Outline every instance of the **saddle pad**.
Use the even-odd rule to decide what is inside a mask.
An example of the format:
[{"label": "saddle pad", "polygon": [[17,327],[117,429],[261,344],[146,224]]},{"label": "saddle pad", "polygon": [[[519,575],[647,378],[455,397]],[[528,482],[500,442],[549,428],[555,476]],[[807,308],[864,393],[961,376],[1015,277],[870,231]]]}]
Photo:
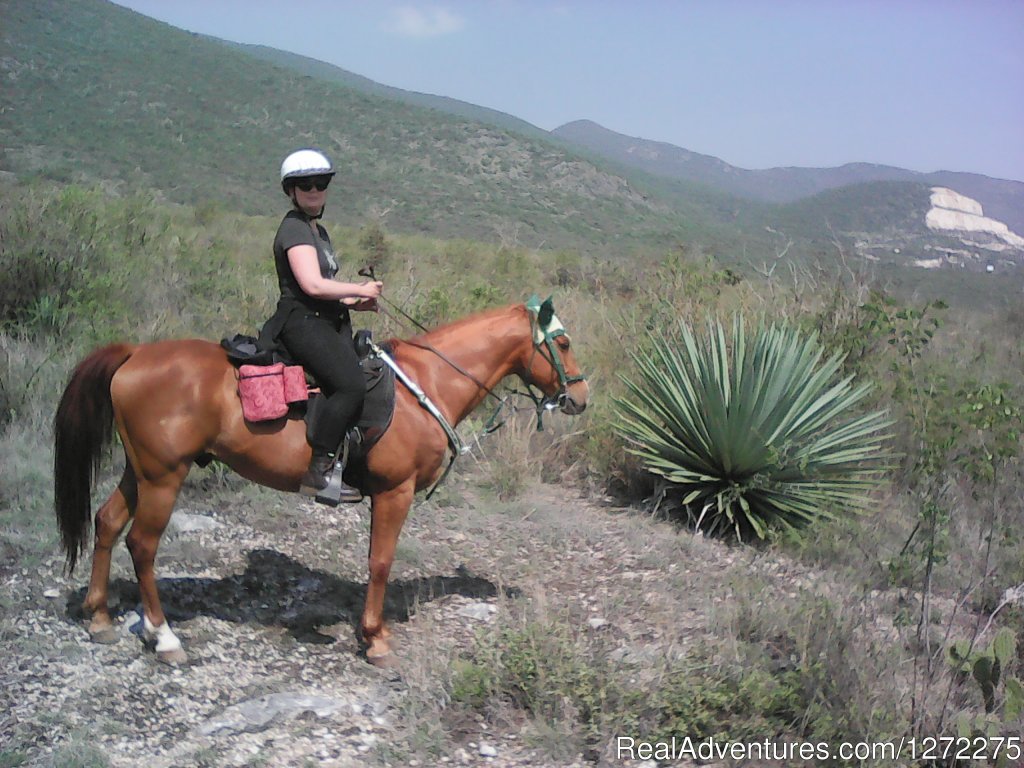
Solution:
[{"label": "saddle pad", "polygon": [[[393,370],[377,358],[365,358],[359,361],[364,374],[367,389],[357,426],[349,432],[352,437],[349,444],[350,460],[360,461],[387,430],[393,418],[395,402],[395,375]],[[321,403],[321,397],[317,395],[310,398],[306,410],[307,439],[310,439]]]},{"label": "saddle pad", "polygon": [[395,372],[378,358],[364,358],[361,363],[366,379],[367,391],[358,427],[360,434],[360,448],[363,455],[378,441],[391,424],[395,402]]}]

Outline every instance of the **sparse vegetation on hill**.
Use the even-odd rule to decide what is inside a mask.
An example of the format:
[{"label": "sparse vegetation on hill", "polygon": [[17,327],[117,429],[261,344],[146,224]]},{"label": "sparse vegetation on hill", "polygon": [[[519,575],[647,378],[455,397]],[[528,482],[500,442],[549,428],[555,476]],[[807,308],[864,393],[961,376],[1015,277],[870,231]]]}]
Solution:
[{"label": "sparse vegetation on hill", "polygon": [[[391,231],[481,240],[541,248],[572,248],[598,257],[623,260],[658,254],[676,246],[700,247],[723,263],[746,269],[765,267],[764,256],[777,250],[805,263],[824,253],[832,260],[834,238],[849,248],[860,233],[922,234],[919,200],[926,186],[877,184],[849,194],[827,194],[783,206],[742,199],[710,184],[656,175],[486,111],[386,88],[298,56],[251,49],[178,30],[102,0],[76,0],[71,4],[10,0],[5,6],[5,34],[0,40],[0,65],[9,105],[0,113],[0,169],[22,179],[35,175],[64,183],[101,184],[124,195],[144,190],[166,200],[207,208],[261,214],[274,210],[280,199],[275,173],[281,158],[299,143],[317,144],[334,156],[343,170],[331,214],[350,227],[376,218]],[[922,254],[908,249],[891,263],[896,270]],[[1000,199],[1012,201],[1014,191],[1003,186]]]},{"label": "sparse vegetation on hill", "polygon": [[252,214],[275,209],[281,196],[275,175],[280,159],[298,143],[316,144],[334,155],[343,171],[344,193],[333,196],[332,213],[351,226],[373,216],[384,216],[396,230],[492,239],[511,232],[523,243],[596,248],[607,254],[677,240],[681,222],[665,203],[647,199],[628,182],[549,143],[426,108],[375,95],[259,60],[230,46],[178,30],[100,0],[76,0],[72,11],[61,3],[14,0],[5,6],[5,32],[0,51],[10,107],[0,116],[0,142],[5,148],[1,168],[22,175],[35,173],[58,181],[101,182],[124,190],[153,189],[175,202],[240,210]]},{"label": "sparse vegetation on hill", "polygon": [[982,175],[945,170],[932,173],[920,173],[899,168],[865,163],[851,163],[835,168],[806,168],[788,167],[748,170],[731,166],[717,158],[692,152],[669,144],[624,136],[589,121],[581,120],[556,128],[553,134],[576,146],[587,148],[604,158],[660,176],[703,184],[711,188],[744,198],[779,203],[790,203],[837,188],[882,182],[892,182],[948,186],[982,202],[988,215],[1003,221],[1016,231],[1024,231],[1024,217],[1021,213],[1024,196],[1024,182],[991,178]]},{"label": "sparse vegetation on hill", "polygon": [[384,85],[334,66],[317,60],[265,46],[249,45],[238,45],[239,49],[255,57],[302,73],[321,80],[337,82],[355,90],[372,95],[381,96],[419,106],[436,110],[479,123],[491,125],[513,133],[547,141],[551,141],[551,134],[511,115],[442,96],[408,91]]},{"label": "sparse vegetation on hill", "polygon": [[[917,184],[874,184],[829,192],[801,206],[750,206],[691,184],[631,175],[535,139],[307,77],[95,0],[4,3],[0,71],[12,100],[1,114],[0,235],[0,468],[0,765],[222,765],[251,763],[252,747],[280,765],[327,759],[430,765],[493,747],[499,766],[614,764],[614,738],[896,742],[905,737],[1020,735],[1024,636],[1020,438],[1024,329],[1019,277],[911,270],[899,261],[857,262],[840,233],[908,228],[925,203]],[[363,509],[327,510],[250,485],[216,465],[192,473],[177,514],[190,524],[170,533],[157,565],[167,578],[169,614],[202,663],[167,676],[130,632],[137,592],[124,548],[114,550],[120,646],[87,646],[79,623],[84,581],[63,579],[52,510],[51,420],[68,372],[87,350],[110,341],[252,333],[270,314],[277,294],[269,245],[285,202],[273,178],[281,155],[307,137],[346,158],[325,215],[345,276],[372,262],[390,300],[429,326],[536,293],[551,293],[593,390],[589,411],[571,424],[552,416],[540,434],[526,411],[475,449],[431,503],[419,503],[400,542],[388,612],[404,645],[402,677],[382,679],[361,660],[350,625],[364,588],[367,526]],[[636,373],[632,356],[665,329],[738,317],[782,323],[817,336],[826,355],[843,354],[841,372],[874,386],[852,412],[890,411],[898,458],[860,516],[817,519],[799,531],[773,533],[755,547],[695,535],[683,517],[649,505],[654,479],[627,450],[614,405]],[[246,705],[295,690],[331,695],[326,718],[222,725]],[[395,315],[360,316],[378,339],[415,333]],[[300,135],[291,115],[317,105],[315,134]],[[100,472],[99,494],[109,492],[122,458]],[[465,436],[479,436],[489,412],[468,422]]]}]

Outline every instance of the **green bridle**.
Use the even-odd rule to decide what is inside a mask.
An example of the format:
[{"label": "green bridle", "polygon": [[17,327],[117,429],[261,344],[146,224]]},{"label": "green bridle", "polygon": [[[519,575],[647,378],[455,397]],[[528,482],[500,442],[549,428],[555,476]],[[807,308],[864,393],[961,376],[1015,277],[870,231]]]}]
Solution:
[{"label": "green bridle", "polygon": [[542,302],[537,294],[533,294],[526,300],[525,305],[530,312],[534,351],[544,357],[557,373],[559,381],[559,390],[553,396],[535,395],[529,383],[526,390],[536,406],[538,419],[537,426],[538,431],[543,430],[542,417],[544,410],[549,410],[561,405],[567,396],[567,388],[572,384],[586,380],[583,375],[568,376],[561,358],[556,347],[556,339],[567,334],[561,322],[554,313],[552,296]]}]

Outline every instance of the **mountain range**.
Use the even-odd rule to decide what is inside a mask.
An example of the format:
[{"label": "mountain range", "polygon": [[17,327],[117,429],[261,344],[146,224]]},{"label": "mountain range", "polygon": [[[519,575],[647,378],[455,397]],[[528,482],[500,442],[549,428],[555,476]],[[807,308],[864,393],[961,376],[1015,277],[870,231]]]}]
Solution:
[{"label": "mountain range", "polygon": [[0,113],[0,184],[33,177],[99,183],[122,195],[144,188],[169,201],[234,208],[246,213],[275,213],[283,205],[275,174],[280,158],[297,144],[318,145],[339,159],[341,192],[332,195],[330,217],[355,226],[374,219],[397,231],[500,240],[533,247],[572,248],[609,257],[695,244],[724,260],[741,261],[749,255],[822,254],[840,240],[866,256],[879,245],[899,263],[964,249],[963,233],[939,231],[926,226],[933,186],[944,186],[981,204],[986,214],[1024,231],[1024,184],[953,172],[924,174],[883,166],[854,164],[832,169],[783,168],[752,172],[672,145],[625,137],[583,120],[547,132],[513,116],[445,97],[401,91],[318,61],[269,48],[232,43],[183,31],[102,0],[4,0],[0,60],[5,96]]},{"label": "mountain range", "polygon": [[743,198],[780,203],[793,202],[828,190],[863,183],[885,181],[912,182],[952,188],[982,203],[987,214],[1003,221],[1016,231],[1024,231],[1024,183],[1010,180],[994,179],[980,174],[946,171],[921,173],[891,166],[863,163],[852,163],[833,168],[780,167],[761,170],[747,170],[730,165],[715,157],[696,153],[670,144],[626,136],[609,130],[591,121],[578,120],[556,128],[553,134],[575,144],[588,148],[606,158],[658,175],[698,182]]}]

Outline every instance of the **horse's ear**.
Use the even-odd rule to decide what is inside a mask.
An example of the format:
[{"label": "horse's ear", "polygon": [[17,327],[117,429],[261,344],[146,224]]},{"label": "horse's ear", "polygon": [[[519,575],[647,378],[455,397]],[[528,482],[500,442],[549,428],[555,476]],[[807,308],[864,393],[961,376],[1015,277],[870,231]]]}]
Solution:
[{"label": "horse's ear", "polygon": [[549,324],[554,316],[553,297],[549,296],[541,305],[538,314],[538,324],[540,328],[546,328]]}]

